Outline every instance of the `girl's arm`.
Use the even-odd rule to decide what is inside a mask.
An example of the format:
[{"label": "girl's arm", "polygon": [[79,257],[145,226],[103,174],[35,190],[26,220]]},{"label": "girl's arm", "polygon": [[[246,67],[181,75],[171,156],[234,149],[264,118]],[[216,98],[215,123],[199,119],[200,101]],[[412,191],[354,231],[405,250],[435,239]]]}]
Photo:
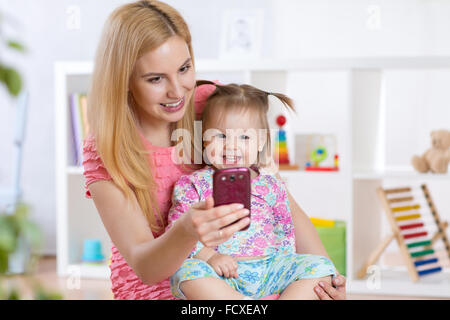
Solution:
[{"label": "girl's arm", "polygon": [[194,256],[194,258],[202,260],[206,262],[214,255],[217,253],[216,251],[210,248],[204,247]]},{"label": "girl's arm", "polygon": [[207,246],[213,246],[225,241],[233,234],[246,226],[250,222],[245,219],[223,229],[221,239],[216,238],[220,229],[249,214],[236,205],[229,205],[213,208],[212,199],[198,203],[188,210],[173,226],[157,239],[154,238],[146,220],[134,196],[130,204],[116,185],[111,181],[102,180],[89,184],[89,190],[105,227],[113,243],[136,274],[144,283],[149,285],[157,283],[174,274],[199,240]]}]

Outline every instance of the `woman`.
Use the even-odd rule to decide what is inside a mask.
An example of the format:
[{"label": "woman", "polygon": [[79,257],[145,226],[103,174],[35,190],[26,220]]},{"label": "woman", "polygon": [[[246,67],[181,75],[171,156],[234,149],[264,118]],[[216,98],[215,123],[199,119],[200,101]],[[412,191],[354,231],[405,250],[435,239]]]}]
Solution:
[{"label": "woman", "polygon": [[[171,140],[174,129],[185,129],[193,136],[195,74],[190,32],[185,22],[178,12],[166,4],[156,1],[139,1],[124,5],[115,10],[107,20],[97,52],[89,97],[89,116],[91,135],[85,142],[84,157],[87,196],[92,197],[106,229],[113,243],[111,263],[111,281],[115,299],[175,299],[170,293],[168,278],[178,269],[199,240],[206,246],[213,246],[223,242],[248,224],[248,211],[235,204],[213,208],[211,201],[203,202],[189,209],[176,225],[164,234],[173,186],[180,176],[195,169],[174,163],[175,148]],[[318,295],[324,299],[345,299],[345,280],[342,276],[336,279],[342,283],[337,290],[328,285]],[[183,159],[192,156],[195,149],[190,139],[183,139]],[[319,253],[324,251],[319,239],[313,246],[304,248],[306,253]],[[293,209],[301,220],[307,218],[290,196]],[[306,233],[316,232],[312,229]]]}]

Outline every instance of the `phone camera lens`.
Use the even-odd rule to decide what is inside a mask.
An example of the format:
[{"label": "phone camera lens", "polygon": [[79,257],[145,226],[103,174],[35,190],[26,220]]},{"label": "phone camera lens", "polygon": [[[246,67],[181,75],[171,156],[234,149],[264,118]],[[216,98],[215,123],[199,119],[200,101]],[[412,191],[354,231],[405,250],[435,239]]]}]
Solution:
[{"label": "phone camera lens", "polygon": [[243,175],[241,175],[243,174],[239,175],[239,179],[243,180],[241,179],[243,179]]},{"label": "phone camera lens", "polygon": [[230,181],[233,181],[231,182],[235,181],[235,176],[233,175],[231,176],[230,177]]}]

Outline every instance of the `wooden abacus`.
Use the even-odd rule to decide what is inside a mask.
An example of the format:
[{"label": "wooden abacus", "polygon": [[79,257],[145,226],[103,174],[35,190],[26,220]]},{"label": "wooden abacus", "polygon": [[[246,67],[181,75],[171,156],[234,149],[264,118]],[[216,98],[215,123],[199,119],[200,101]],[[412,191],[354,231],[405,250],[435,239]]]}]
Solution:
[{"label": "wooden abacus", "polygon": [[423,184],[421,188],[429,208],[433,216],[433,220],[437,227],[437,232],[430,238],[427,231],[424,229],[425,225],[422,219],[422,215],[419,211],[422,207],[415,202],[411,187],[388,189],[378,188],[377,193],[380,199],[387,217],[392,229],[392,233],[381,242],[371,254],[356,276],[361,279],[365,277],[368,267],[375,263],[392,240],[396,240],[398,244],[410,277],[413,282],[417,282],[421,276],[442,271],[442,267],[438,265],[439,260],[435,255],[435,251],[432,246],[440,239],[443,241],[447,255],[450,259],[450,245],[445,230],[448,225],[448,222],[442,222],[430,195],[427,185]]}]

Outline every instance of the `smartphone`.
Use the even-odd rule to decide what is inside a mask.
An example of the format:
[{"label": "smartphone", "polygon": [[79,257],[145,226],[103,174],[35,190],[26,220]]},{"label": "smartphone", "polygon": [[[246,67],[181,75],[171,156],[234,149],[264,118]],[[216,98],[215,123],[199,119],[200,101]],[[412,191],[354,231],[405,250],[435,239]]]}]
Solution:
[{"label": "smartphone", "polygon": [[[240,203],[250,211],[249,219],[251,215],[250,201],[251,203],[251,184],[250,173],[249,168],[243,167],[241,168],[235,168],[217,169],[213,175],[213,191],[214,205],[215,207],[227,204]],[[249,225],[240,231],[245,231],[249,229],[250,223]]]}]

